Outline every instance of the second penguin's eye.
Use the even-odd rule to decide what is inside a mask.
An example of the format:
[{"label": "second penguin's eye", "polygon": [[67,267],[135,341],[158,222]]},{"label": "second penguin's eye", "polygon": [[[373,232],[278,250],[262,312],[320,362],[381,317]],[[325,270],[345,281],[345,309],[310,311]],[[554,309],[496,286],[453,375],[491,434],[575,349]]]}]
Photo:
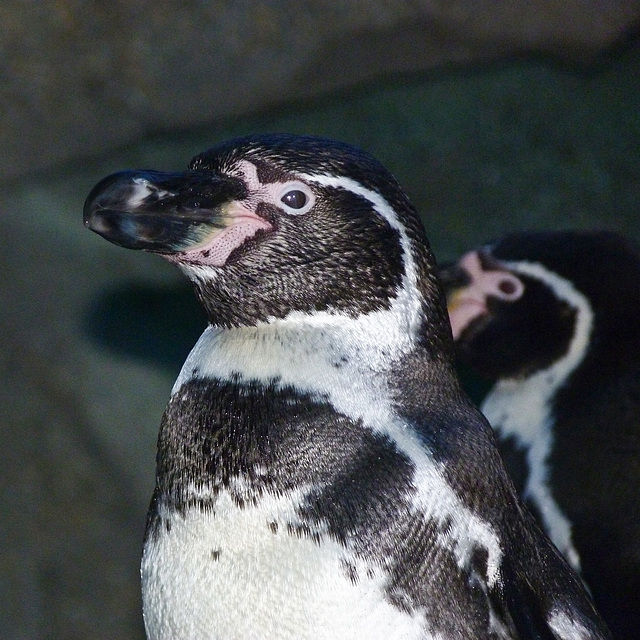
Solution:
[{"label": "second penguin's eye", "polygon": [[300,190],[294,189],[287,192],[282,196],[281,201],[284,204],[288,207],[292,209],[298,210],[304,208],[308,201],[307,194]]}]

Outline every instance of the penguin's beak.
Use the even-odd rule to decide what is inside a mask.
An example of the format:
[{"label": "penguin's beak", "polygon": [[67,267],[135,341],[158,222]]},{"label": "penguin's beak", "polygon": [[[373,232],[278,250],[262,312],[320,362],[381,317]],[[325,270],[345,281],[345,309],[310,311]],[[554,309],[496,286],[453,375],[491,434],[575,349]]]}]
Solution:
[{"label": "penguin's beak", "polygon": [[474,319],[487,315],[486,296],[480,292],[476,291],[471,274],[458,263],[444,267],[439,274],[445,290],[448,314],[455,342],[459,339],[462,333],[471,323]]},{"label": "penguin's beak", "polygon": [[439,277],[444,289],[446,296],[448,310],[451,311],[455,309],[460,301],[460,297],[471,283],[471,279],[468,273],[456,263],[450,263],[442,266],[439,271]]},{"label": "penguin's beak", "polygon": [[[196,250],[210,242],[234,224],[239,212],[238,201],[247,197],[246,188],[243,181],[235,177],[221,176],[209,172],[191,171],[180,173],[166,173],[155,171],[122,171],[107,176],[92,189],[84,204],[83,217],[85,226],[115,244],[126,248],[146,250],[168,256]],[[240,208],[240,213],[246,215],[246,210]]]}]

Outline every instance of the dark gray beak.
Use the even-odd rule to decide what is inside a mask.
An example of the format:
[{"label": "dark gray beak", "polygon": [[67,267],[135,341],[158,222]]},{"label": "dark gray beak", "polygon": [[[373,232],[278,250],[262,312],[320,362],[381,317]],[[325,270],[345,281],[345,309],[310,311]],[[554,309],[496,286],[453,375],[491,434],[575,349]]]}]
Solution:
[{"label": "dark gray beak", "polygon": [[174,254],[190,250],[227,226],[229,222],[227,208],[229,203],[246,197],[246,187],[240,179],[219,176],[211,172],[191,171],[180,173],[167,173],[141,170],[116,172],[101,180],[91,191],[84,204],[83,217],[85,226],[116,245],[165,254]]}]

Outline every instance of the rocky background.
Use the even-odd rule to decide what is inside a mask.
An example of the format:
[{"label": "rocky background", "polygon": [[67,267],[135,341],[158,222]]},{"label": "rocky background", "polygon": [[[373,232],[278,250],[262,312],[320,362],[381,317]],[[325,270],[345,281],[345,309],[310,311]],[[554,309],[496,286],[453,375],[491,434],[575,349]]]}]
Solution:
[{"label": "rocky background", "polygon": [[136,140],[149,133],[166,132],[265,110],[295,100],[309,100],[336,89],[350,87],[393,74],[472,64],[532,53],[545,54],[586,66],[606,49],[623,41],[636,26],[640,11],[638,0],[512,0],[498,3],[492,0],[345,0],[300,0],[174,2],[170,0],[131,0],[116,2],[59,0],[44,2],[4,0],[0,9],[0,128],[3,137],[0,176],[10,177],[84,156],[94,157],[106,148]]},{"label": "rocky background", "polygon": [[334,0],[203,2],[24,2],[5,0],[0,7],[0,367],[0,637],[19,639],[142,638],[138,568],[145,514],[153,484],[154,446],[160,416],[179,366],[204,324],[181,275],[157,258],[116,248],[81,228],[82,203],[95,182],[111,171],[124,168],[182,169],[191,156],[224,138],[253,131],[287,131],[331,136],[355,143],[374,153],[395,172],[419,207],[436,253],[442,261],[509,229],[529,227],[609,227],[640,240],[640,46],[636,37],[640,23],[640,1],[522,0],[507,2]]}]

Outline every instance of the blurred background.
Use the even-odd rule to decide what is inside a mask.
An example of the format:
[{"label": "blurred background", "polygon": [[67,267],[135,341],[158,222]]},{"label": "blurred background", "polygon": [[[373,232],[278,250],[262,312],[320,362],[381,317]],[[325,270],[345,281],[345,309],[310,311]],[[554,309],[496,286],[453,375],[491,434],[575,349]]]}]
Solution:
[{"label": "blurred background", "polygon": [[640,241],[640,2],[631,0],[447,0],[320,0],[150,1],[104,2],[3,0],[0,10],[0,598],[0,636],[15,639],[143,639],[138,570],[146,510],[153,486],[155,442],[161,414],[180,366],[205,324],[188,286],[177,270],[156,257],[119,249],[82,228],[82,204],[92,186],[107,173],[124,168],[183,169],[193,155],[228,137],[257,131],[283,131],[331,136],[361,146],[376,155],[396,174],[420,210],[436,255],[443,262],[475,245],[513,229],[607,227]]}]

